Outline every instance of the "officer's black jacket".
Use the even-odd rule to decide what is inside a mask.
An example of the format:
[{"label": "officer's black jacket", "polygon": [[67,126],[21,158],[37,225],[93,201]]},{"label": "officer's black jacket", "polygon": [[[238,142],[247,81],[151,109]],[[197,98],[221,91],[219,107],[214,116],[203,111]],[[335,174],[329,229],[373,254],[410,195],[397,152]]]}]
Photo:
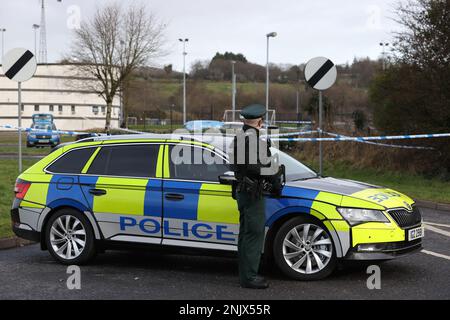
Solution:
[{"label": "officer's black jacket", "polygon": [[[270,140],[261,139],[259,130],[253,127],[246,125],[244,125],[242,130],[239,130],[233,140],[229,155],[230,163],[230,169],[235,172],[235,177],[239,180],[246,176],[250,178],[257,179],[269,175],[261,168],[269,168],[271,164]],[[265,152],[260,152],[261,148],[265,149]]]}]

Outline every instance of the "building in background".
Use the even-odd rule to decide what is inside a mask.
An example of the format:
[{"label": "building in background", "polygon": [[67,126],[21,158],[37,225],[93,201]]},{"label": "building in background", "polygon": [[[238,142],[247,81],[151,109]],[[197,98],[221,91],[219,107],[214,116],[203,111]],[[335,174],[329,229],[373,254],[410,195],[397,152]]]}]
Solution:
[{"label": "building in background", "polygon": [[[106,102],[93,89],[96,79],[80,76],[76,65],[58,64],[39,64],[35,76],[27,82],[22,83],[22,125],[26,127],[31,125],[31,116],[36,113],[48,113],[53,114],[57,128],[63,130],[83,130],[95,128],[105,128]],[[0,125],[18,125],[18,102],[17,83],[10,80],[1,73],[0,78]],[[113,102],[111,128],[118,128],[121,109],[120,99],[117,94]]]}]

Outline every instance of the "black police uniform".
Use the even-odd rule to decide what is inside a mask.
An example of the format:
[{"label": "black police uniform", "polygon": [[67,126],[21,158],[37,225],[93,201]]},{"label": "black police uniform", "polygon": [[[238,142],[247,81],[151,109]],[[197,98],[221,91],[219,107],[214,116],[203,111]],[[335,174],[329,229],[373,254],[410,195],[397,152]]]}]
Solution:
[{"label": "black police uniform", "polygon": [[[238,203],[238,208],[240,212],[240,223],[238,243],[239,277],[241,286],[252,288],[265,288],[268,286],[266,281],[261,277],[257,275],[260,263],[264,240],[265,230],[265,201],[263,196],[264,182],[262,173],[262,169],[270,166],[270,141],[261,139],[259,130],[248,125],[244,125],[243,130],[237,133],[232,145],[230,159],[232,159],[231,168],[234,172],[237,181],[233,193]],[[263,117],[266,111],[264,106],[260,105],[251,105],[241,110],[241,115],[247,119],[255,119]],[[239,158],[239,152],[245,151],[245,158]],[[266,148],[265,152],[260,153],[259,148]],[[261,159],[265,154],[267,158]]]}]

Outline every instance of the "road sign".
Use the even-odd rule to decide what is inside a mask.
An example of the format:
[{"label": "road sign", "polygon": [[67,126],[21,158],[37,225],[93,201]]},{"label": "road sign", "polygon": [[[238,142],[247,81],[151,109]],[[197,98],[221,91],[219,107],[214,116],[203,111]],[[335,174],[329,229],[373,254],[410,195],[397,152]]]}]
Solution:
[{"label": "road sign", "polygon": [[[327,58],[323,57],[317,57],[312,59],[306,64],[304,72],[305,79],[308,84],[313,88],[319,91],[319,125],[318,130],[319,134],[319,138],[322,138],[322,116],[323,112],[322,97],[322,91],[328,89],[335,83],[337,75],[337,71],[336,67],[332,61]],[[322,142],[323,141],[319,140],[319,175],[322,176],[323,172],[323,153]]]},{"label": "road sign", "polygon": [[3,70],[6,77],[14,81],[18,82],[18,128],[19,126],[18,135],[18,163],[19,173],[22,173],[22,146],[21,113],[21,82],[27,81],[35,74],[37,66],[36,59],[33,53],[26,49],[20,48],[16,48],[9,51],[3,58]]},{"label": "road sign", "polygon": [[306,64],[304,73],[306,82],[313,88],[320,91],[325,90],[331,87],[334,83],[336,79],[337,75],[337,71],[336,67],[332,61],[324,57],[317,57],[312,59]]},{"label": "road sign", "polygon": [[11,50],[4,56],[3,61],[3,69],[5,76],[14,81],[19,82],[23,82],[28,80],[35,74],[37,66],[36,59],[33,53],[26,49],[20,48],[16,48]]}]

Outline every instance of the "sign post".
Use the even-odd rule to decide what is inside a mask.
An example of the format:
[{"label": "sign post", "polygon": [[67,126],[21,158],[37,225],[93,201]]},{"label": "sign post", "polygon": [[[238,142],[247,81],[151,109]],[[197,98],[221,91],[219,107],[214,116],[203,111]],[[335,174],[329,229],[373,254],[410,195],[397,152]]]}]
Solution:
[{"label": "sign post", "polygon": [[22,131],[21,126],[22,128],[21,113],[21,82],[18,82],[18,134],[19,132],[18,141],[18,165],[19,173],[23,172],[22,171]]},{"label": "sign post", "polygon": [[16,48],[9,51],[3,58],[3,69],[5,76],[14,81],[18,82],[18,131],[19,135],[18,140],[18,163],[19,173],[22,173],[22,143],[21,116],[22,110],[21,83],[30,79],[35,74],[37,66],[36,59],[33,53],[26,49],[20,48]]},{"label": "sign post", "polygon": [[[322,91],[319,91],[319,138],[322,138],[323,122],[323,110],[322,95]],[[319,144],[319,173],[322,177],[323,171],[323,149],[322,142],[320,139]]]},{"label": "sign post", "polygon": [[[312,59],[306,64],[304,73],[306,82],[314,89],[319,90],[319,125],[318,130],[319,134],[319,138],[322,138],[323,124],[323,102],[322,91],[328,89],[335,83],[337,75],[337,71],[336,67],[332,61],[324,57],[317,57]],[[322,176],[323,172],[323,150],[322,141],[319,141],[319,175]]]}]

